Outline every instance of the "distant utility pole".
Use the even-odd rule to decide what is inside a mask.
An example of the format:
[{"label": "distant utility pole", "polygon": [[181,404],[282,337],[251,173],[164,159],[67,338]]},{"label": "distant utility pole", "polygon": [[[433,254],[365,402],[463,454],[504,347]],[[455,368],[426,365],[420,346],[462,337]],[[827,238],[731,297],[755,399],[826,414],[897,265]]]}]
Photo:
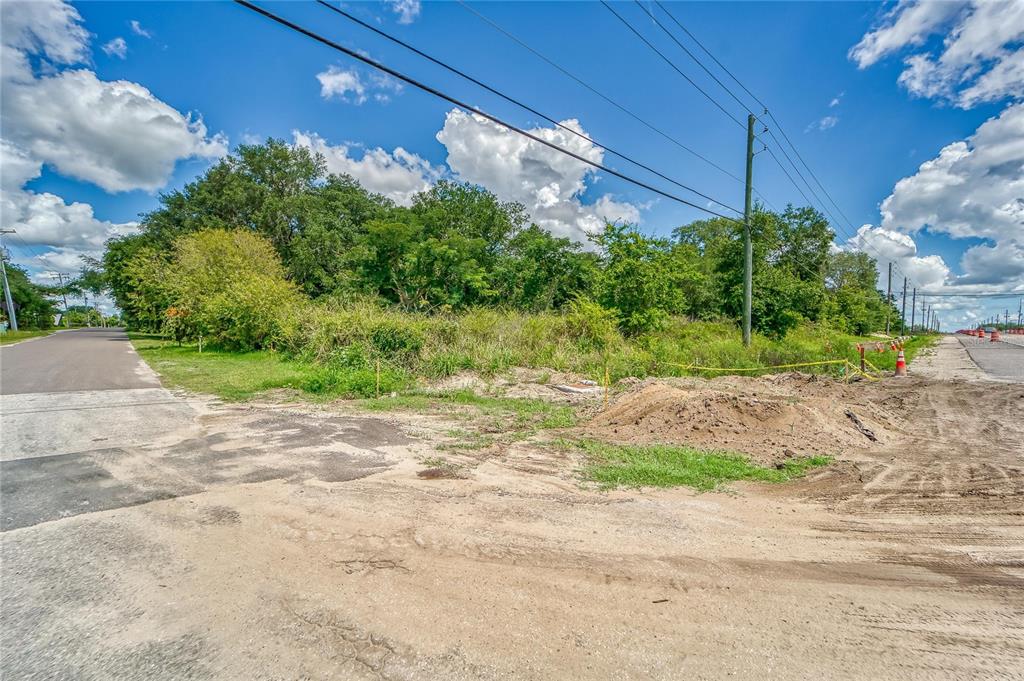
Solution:
[{"label": "distant utility pole", "polygon": [[57,278],[61,289],[61,293],[64,306],[63,318],[65,323],[66,328],[70,328],[69,320],[68,307],[66,296],[66,292],[64,290],[64,284],[63,277],[66,276],[70,279],[70,273],[64,273],[58,272],[50,275],[52,278]]},{"label": "distant utility pole", "polygon": [[915,324],[916,316],[916,287],[913,287],[911,311],[912,311],[911,326],[911,333],[913,334]]},{"label": "distant utility pole", "polygon": [[892,264],[891,260],[888,264],[888,274],[887,293],[886,300],[887,304],[886,315],[886,335],[890,335],[890,312],[892,305]]},{"label": "distant utility pole", "polygon": [[1024,298],[1019,300],[1018,316],[1017,321],[1017,325],[1019,328],[1022,324],[1022,313],[1024,313]]},{"label": "distant utility pole", "polygon": [[906,318],[905,314],[906,310],[906,298],[907,278],[905,275],[904,279],[902,293],[901,325],[901,335],[905,335],[906,329]]},{"label": "distant utility pole", "polygon": [[1008,327],[1009,321],[1009,312],[1008,307],[1005,311],[1004,316],[1004,326]]},{"label": "distant utility pole", "polygon": [[749,347],[751,343],[752,278],[751,208],[753,151],[755,118],[753,114],[748,114],[747,129],[746,162],[746,172],[744,214],[744,289],[743,312],[743,328],[742,333],[744,346]]},{"label": "distant utility pole", "polygon": [[[0,241],[0,269],[2,269],[2,278],[6,307],[12,330],[18,332],[18,327],[17,320],[6,272],[6,251],[3,250],[2,241]],[[0,234],[16,233],[14,229],[0,229]]]}]

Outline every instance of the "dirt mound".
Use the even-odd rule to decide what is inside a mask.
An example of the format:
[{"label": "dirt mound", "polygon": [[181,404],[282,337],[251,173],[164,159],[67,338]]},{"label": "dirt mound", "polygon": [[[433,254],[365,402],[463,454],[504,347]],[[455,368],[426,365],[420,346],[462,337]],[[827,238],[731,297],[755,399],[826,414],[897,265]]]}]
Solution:
[{"label": "dirt mound", "polygon": [[[723,390],[726,386],[712,382],[691,386],[670,385],[660,382],[646,383],[621,396],[606,410],[598,414],[584,429],[586,435],[619,443],[666,443],[744,452],[761,463],[775,463],[786,458],[819,454],[836,455],[852,449],[870,447],[881,441],[891,441],[895,435],[884,415],[879,415],[879,409],[870,403],[848,404],[834,396],[808,397],[779,390],[785,383],[804,383],[791,377],[784,381],[776,379],[744,379],[740,391]],[[865,430],[877,439],[872,441]],[[764,390],[756,390],[763,383]]]}]

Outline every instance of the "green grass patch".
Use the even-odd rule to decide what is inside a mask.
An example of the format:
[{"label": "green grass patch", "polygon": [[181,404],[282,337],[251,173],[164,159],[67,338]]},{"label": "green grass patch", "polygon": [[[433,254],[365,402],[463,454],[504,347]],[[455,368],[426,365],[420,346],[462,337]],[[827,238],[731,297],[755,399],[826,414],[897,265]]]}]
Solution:
[{"label": "green grass patch", "polygon": [[245,400],[265,391],[281,388],[301,388],[304,381],[308,380],[313,372],[310,366],[287,359],[280,354],[266,351],[239,353],[206,348],[200,353],[196,345],[180,345],[151,335],[131,333],[130,338],[137,351],[162,378],[166,385],[201,393],[213,394],[230,401]]},{"label": "green grass patch", "polygon": [[56,332],[55,328],[50,330],[22,330],[16,331],[8,330],[0,335],[0,345],[5,345],[36,337],[46,336]]},{"label": "green grass patch", "polygon": [[832,461],[831,457],[817,456],[787,460],[781,468],[758,466],[741,454],[721,451],[705,451],[689,447],[665,445],[634,446],[609,444],[591,440],[581,440],[570,444],[586,453],[587,461],[583,470],[584,477],[606,488],[621,486],[630,487],[664,487],[687,486],[703,491],[715,490],[727,482],[749,480],[772,482],[783,482],[804,475],[809,469],[826,465]]}]

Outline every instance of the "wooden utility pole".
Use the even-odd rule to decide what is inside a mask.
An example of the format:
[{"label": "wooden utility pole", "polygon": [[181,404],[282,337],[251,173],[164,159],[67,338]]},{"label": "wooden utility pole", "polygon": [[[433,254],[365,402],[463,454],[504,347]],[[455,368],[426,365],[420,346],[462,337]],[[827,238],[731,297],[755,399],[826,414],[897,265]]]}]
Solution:
[{"label": "wooden utility pole", "polygon": [[887,301],[886,314],[886,328],[885,332],[887,336],[890,335],[890,313],[892,305],[892,263],[891,260],[888,264],[887,290],[886,303]]},{"label": "wooden utility pole", "polygon": [[755,116],[748,114],[747,129],[746,162],[745,200],[744,207],[744,286],[742,334],[744,346],[749,347],[751,343],[752,287],[752,252],[751,229],[752,174],[754,133]]},{"label": "wooden utility pole", "polygon": [[[0,242],[0,269],[2,269],[2,280],[5,300],[9,321],[10,319],[11,330],[18,331],[18,324],[6,272],[6,252],[3,248],[1,240]],[[16,233],[14,229],[0,229],[0,234]]]},{"label": "wooden utility pole", "polygon": [[906,298],[907,278],[905,275],[904,279],[902,293],[901,325],[901,335],[905,335],[906,331],[906,319],[905,315],[906,309]]},{"label": "wooden utility pole", "polygon": [[916,287],[913,288],[911,309],[912,313],[911,324],[910,330],[913,335],[916,318]]}]

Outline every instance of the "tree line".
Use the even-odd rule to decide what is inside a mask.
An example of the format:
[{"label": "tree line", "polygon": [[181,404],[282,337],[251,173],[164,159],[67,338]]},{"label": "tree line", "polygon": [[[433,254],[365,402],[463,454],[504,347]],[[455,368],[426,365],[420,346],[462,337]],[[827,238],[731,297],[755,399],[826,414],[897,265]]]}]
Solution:
[{"label": "tree line", "polygon": [[[234,309],[247,299],[251,305],[294,305],[296,300],[336,302],[370,298],[406,311],[441,313],[493,305],[528,312],[558,310],[578,300],[597,305],[613,316],[624,333],[637,335],[660,327],[671,317],[738,320],[742,305],[742,249],[740,224],[720,218],[683,224],[666,237],[648,236],[629,224],[608,224],[585,245],[554,235],[532,223],[523,205],[501,201],[481,186],[444,180],[415,196],[407,208],[368,191],[350,176],[329,174],[322,156],[277,139],[262,144],[241,146],[191,183],[159,197],[160,207],[142,217],[140,232],[109,241],[102,262],[102,279],[130,326],[146,330],[178,329],[184,335],[201,307],[204,324],[254,315]],[[877,267],[868,255],[832,249],[833,233],[826,219],[813,208],[788,207],[780,213],[758,208],[753,217],[754,271],[753,326],[763,334],[779,338],[802,321],[825,323],[840,331],[861,334],[882,329],[893,310],[876,288]]]}]

